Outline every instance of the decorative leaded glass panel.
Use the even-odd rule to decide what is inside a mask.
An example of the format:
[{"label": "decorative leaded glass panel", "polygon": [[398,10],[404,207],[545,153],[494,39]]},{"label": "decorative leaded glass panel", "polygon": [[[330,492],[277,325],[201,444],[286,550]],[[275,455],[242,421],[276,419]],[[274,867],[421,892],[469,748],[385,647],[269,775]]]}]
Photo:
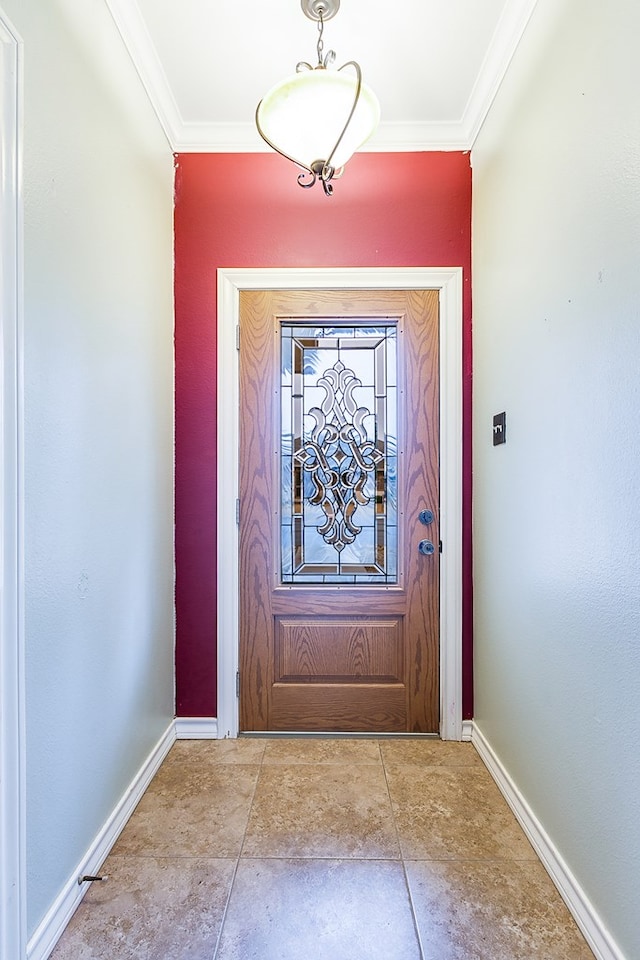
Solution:
[{"label": "decorative leaded glass panel", "polygon": [[286,583],[397,583],[397,330],[394,324],[373,326],[366,320],[360,326],[350,321],[348,327],[331,324],[310,327],[294,323],[281,325],[281,580]]}]

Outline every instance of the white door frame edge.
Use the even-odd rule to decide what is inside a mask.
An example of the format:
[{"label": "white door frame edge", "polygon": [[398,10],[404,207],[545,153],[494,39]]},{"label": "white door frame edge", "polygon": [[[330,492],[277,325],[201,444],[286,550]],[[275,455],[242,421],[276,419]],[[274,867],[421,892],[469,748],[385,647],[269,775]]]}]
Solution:
[{"label": "white door frame edge", "polygon": [[22,960],[26,955],[26,858],[25,717],[23,529],[24,504],[23,483],[23,293],[22,103],[23,97],[23,44],[18,34],[0,7],[0,69],[2,102],[0,140],[0,208],[1,256],[0,271],[1,405],[0,458],[2,462],[2,489],[0,515],[2,571],[0,589],[0,956]]},{"label": "white door frame edge", "polygon": [[236,345],[240,291],[250,289],[438,289],[440,297],[440,373],[441,535],[443,546],[441,561],[440,618],[440,736],[447,741],[462,739],[462,306],[462,267],[410,267],[406,268],[252,268],[218,269],[217,353],[218,389],[217,505],[218,687],[217,731],[220,738],[238,736],[238,703],[236,695],[236,678],[238,667],[238,532],[235,506],[238,495],[239,403],[238,355]]}]

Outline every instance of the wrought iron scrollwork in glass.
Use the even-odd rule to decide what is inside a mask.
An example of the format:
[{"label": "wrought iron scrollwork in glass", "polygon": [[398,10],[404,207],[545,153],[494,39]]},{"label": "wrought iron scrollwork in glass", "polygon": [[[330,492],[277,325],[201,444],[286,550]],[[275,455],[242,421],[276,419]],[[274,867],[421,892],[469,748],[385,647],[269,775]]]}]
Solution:
[{"label": "wrought iron scrollwork in glass", "polygon": [[282,471],[281,576],[284,583],[332,582],[345,583],[397,582],[396,421],[396,325],[371,327],[364,320],[361,325],[306,328],[294,324],[282,326]]},{"label": "wrought iron scrollwork in glass", "polygon": [[363,425],[365,418],[372,413],[367,407],[357,405],[353,395],[355,388],[363,385],[354,373],[339,360],[316,381],[325,391],[325,399],[320,407],[311,407],[309,414],[315,422],[310,436],[294,457],[310,475],[314,490],[308,501],[314,505],[320,505],[326,517],[326,522],[317,528],[318,533],[339,552],[354,541],[363,530],[357,523],[358,505],[368,505],[371,498],[366,491],[366,482],[369,474],[374,473],[376,466],[384,464],[384,455],[367,436]]}]

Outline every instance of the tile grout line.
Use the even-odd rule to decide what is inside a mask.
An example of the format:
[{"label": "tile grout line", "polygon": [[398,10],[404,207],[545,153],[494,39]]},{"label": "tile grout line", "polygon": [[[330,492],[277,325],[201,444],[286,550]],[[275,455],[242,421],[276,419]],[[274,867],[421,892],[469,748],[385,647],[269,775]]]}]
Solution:
[{"label": "tile grout line", "polygon": [[[534,850],[532,856],[491,855],[482,857],[473,856],[465,847],[466,856],[433,856],[434,849],[426,848],[432,855],[427,857],[411,856],[412,844],[410,831],[406,833],[403,819],[404,789],[400,790],[395,775],[405,767],[414,767],[417,777],[420,770],[452,770],[469,773],[474,770],[475,764],[461,763],[436,764],[416,758],[411,762],[397,761],[397,751],[383,740],[375,739],[376,759],[373,758],[373,751],[366,753],[365,767],[381,767],[387,792],[385,796],[382,786],[374,788],[374,793],[379,797],[382,811],[386,799],[392,820],[392,833],[396,836],[397,855],[390,857],[379,856],[364,857],[360,854],[352,854],[329,856],[262,856],[256,855],[250,859],[271,861],[288,860],[298,863],[306,861],[345,862],[351,860],[385,863],[396,863],[401,860],[404,883],[405,897],[408,895],[414,934],[411,945],[407,944],[412,957],[422,960],[431,955],[429,951],[429,925],[424,922],[431,917],[431,909],[421,894],[422,886],[430,871],[422,875],[419,864],[433,864],[436,877],[441,875],[436,864],[455,865],[461,868],[456,874],[461,876],[467,872],[463,865],[467,864],[471,866],[485,864],[497,867],[496,877],[508,865],[521,865],[528,867],[535,862],[544,873],[544,867]],[[245,794],[246,814],[244,829],[235,833],[237,840],[236,854],[225,857],[215,856],[199,853],[178,853],[164,854],[139,852],[132,850],[108,854],[134,872],[145,860],[169,864],[178,868],[181,862],[202,861],[207,872],[206,861],[226,861],[228,865],[224,869],[224,883],[216,885],[215,889],[219,891],[217,934],[214,930],[206,952],[207,960],[213,960],[226,954],[226,950],[231,944],[223,940],[227,922],[233,930],[233,920],[241,897],[245,874],[244,864],[238,891],[235,890],[240,863],[248,846],[246,842],[250,833],[249,827],[252,823],[253,809],[261,787],[261,777],[270,775],[273,758],[268,748],[271,741],[267,741],[262,751],[252,751],[252,760],[243,760],[244,754],[230,751],[229,755],[236,759],[228,763],[219,760],[212,764],[212,768],[232,770],[237,762],[254,776],[254,787]],[[344,767],[348,762],[347,758],[339,759],[334,758],[330,763],[316,758],[308,764],[303,764],[299,760],[298,765],[310,766],[320,773],[326,766]],[[406,914],[406,898],[402,910],[402,925],[406,924],[407,942],[410,937],[411,922]],[[395,869],[393,873],[396,877],[398,897],[401,897],[402,885]],[[484,902],[485,890],[476,893],[478,903]],[[182,763],[191,764],[192,760],[177,760],[179,770]],[[393,805],[392,794],[398,797],[398,804]],[[390,786],[391,781],[395,784],[393,793]],[[234,902],[233,911],[230,906],[232,897]],[[277,768],[276,763],[273,767],[274,775]],[[231,874],[226,874],[226,869],[231,869]],[[226,749],[221,755],[227,757]],[[404,835],[406,844],[401,841]],[[401,757],[406,755],[400,750]],[[226,897],[222,896],[226,888]],[[419,948],[415,952],[416,942]],[[361,795],[366,796],[368,790]],[[408,856],[404,851],[406,846]]]},{"label": "tile grout line", "polygon": [[404,853],[401,841],[399,829],[393,805],[387,772],[387,767],[382,750],[378,741],[385,782],[389,799],[389,804],[398,846],[403,875],[411,912],[412,919],[421,960],[425,960],[425,955],[414,903],[406,867]]},{"label": "tile grout line", "polygon": [[262,752],[258,766],[258,773],[256,778],[241,842],[239,848],[237,857],[235,859],[235,864],[229,887],[228,893],[220,924],[219,931],[214,951],[210,960],[215,960],[218,955],[228,911],[233,891],[244,846],[254,801],[266,751],[266,746]]}]

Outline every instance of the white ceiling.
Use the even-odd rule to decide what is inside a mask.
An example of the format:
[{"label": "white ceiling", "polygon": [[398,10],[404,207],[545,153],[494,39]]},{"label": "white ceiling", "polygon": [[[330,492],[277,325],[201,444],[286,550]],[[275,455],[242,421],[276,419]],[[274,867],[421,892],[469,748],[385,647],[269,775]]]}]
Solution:
[{"label": "white ceiling", "polygon": [[[336,50],[336,66],[354,58],[360,63],[365,81],[374,89],[380,101],[382,118],[379,130],[365,148],[372,150],[470,149],[537,0],[341,0],[340,12],[325,24],[323,48]],[[267,149],[254,128],[256,104],[272,85],[292,72],[300,59],[316,64],[317,24],[303,14],[299,0],[106,0],[110,8],[174,151],[256,151]]]}]

